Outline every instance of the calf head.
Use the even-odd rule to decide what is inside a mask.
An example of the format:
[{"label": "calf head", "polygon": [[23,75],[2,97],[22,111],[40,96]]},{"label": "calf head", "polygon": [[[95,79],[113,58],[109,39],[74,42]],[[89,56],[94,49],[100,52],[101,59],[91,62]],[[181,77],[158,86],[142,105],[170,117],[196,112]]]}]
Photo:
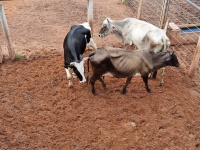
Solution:
[{"label": "calf head", "polygon": [[116,31],[116,27],[110,22],[110,18],[106,18],[103,22],[103,24],[101,28],[99,33],[99,37],[103,38],[114,31],[115,29]]},{"label": "calf head", "polygon": [[170,52],[170,56],[166,61],[167,65],[177,67],[181,66],[180,65],[178,60],[177,57],[173,51],[171,54]]},{"label": "calf head", "polygon": [[82,83],[86,82],[86,79],[84,73],[84,69],[85,71],[84,67],[84,63],[85,59],[83,59],[80,63],[76,62],[71,62],[70,65],[73,69],[74,72],[79,79],[80,81],[80,83]]}]

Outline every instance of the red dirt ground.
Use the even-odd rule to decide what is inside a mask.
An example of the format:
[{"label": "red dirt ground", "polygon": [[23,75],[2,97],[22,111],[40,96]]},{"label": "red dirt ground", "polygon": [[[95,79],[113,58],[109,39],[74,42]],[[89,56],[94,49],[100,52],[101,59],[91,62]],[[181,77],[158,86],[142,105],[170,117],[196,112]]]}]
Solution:
[{"label": "red dirt ground", "polygon": [[[181,150],[185,149],[190,150],[195,150],[200,149],[200,84],[198,75],[192,79],[187,76],[187,72],[184,68],[182,63],[180,68],[167,67],[165,73],[165,83],[163,87],[158,86],[158,80],[150,80],[150,86],[153,92],[148,94],[140,77],[134,77],[127,89],[128,91],[126,95],[122,95],[120,92],[126,80],[107,77],[105,79],[108,89],[104,90],[98,81],[96,84],[97,96],[92,95],[90,85],[84,84],[79,84],[78,80],[74,79],[74,88],[68,89],[66,75],[63,65],[63,57],[62,42],[71,25],[84,22],[86,17],[86,0],[47,0],[22,0],[16,1],[3,2],[14,46],[17,53],[24,55],[24,57],[15,61],[7,61],[0,65],[0,149],[4,150],[19,149],[42,149],[47,150],[51,149],[78,150],[101,150],[105,149],[120,150],[140,149],[149,150]],[[118,48],[123,45],[114,38],[98,39],[98,33],[104,15],[108,15],[113,18],[118,19],[133,16],[131,9],[126,5],[120,3],[120,0],[111,0],[107,1],[94,1],[94,20],[99,20],[94,22],[94,38],[99,48],[108,44]],[[86,52],[86,56],[90,52]]]}]

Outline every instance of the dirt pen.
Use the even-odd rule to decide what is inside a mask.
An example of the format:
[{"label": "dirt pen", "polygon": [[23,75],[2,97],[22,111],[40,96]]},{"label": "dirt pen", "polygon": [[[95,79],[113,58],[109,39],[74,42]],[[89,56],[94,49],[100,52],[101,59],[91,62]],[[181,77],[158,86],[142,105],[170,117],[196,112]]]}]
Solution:
[{"label": "dirt pen", "polygon": [[[73,80],[75,86],[71,89],[67,87],[67,81],[63,61],[63,51],[62,44],[65,36],[72,25],[81,23],[87,20],[87,0],[43,0],[24,0],[14,1],[2,1],[3,4],[15,53],[23,56],[19,59],[13,60],[5,60],[0,66],[0,149],[4,150],[17,149],[46,149],[93,150],[110,149],[114,150],[147,149],[181,150],[185,149],[192,150],[196,150],[200,148],[200,89],[199,64],[198,64],[193,78],[188,77],[188,73],[198,41],[186,43],[175,43],[169,48],[176,52],[181,63],[180,68],[175,68],[167,67],[165,71],[164,80],[164,86],[160,87],[158,79],[154,80],[150,80],[149,84],[152,89],[152,93],[146,93],[141,77],[134,77],[128,87],[126,95],[120,93],[126,79],[118,79],[107,77],[105,79],[108,89],[105,91],[98,82],[96,86],[97,96],[92,95],[90,85],[84,84],[79,84],[78,79]],[[126,1],[123,3],[119,0],[113,0],[105,1],[93,0],[94,7],[93,9],[94,13],[93,20],[94,39],[98,47],[103,47],[107,45],[115,47],[121,47],[124,45],[111,35],[103,39],[98,38],[98,33],[105,15],[106,16],[116,20],[128,17],[137,17],[138,5],[137,1]],[[189,4],[184,0],[177,1],[171,0],[169,7],[168,17],[173,24],[182,30],[182,25],[199,23],[199,11],[193,6]],[[162,3],[158,0],[143,0],[141,12],[141,19],[159,26],[160,16],[162,8]],[[0,40],[4,55],[8,55],[4,32],[0,30]],[[194,2],[199,6],[199,0],[191,0]],[[169,24],[169,31],[175,28]],[[83,55],[87,56],[90,52],[88,51]],[[195,33],[191,38],[195,40]],[[190,17],[183,13],[191,14]],[[172,31],[175,32],[179,34],[179,31]]]}]

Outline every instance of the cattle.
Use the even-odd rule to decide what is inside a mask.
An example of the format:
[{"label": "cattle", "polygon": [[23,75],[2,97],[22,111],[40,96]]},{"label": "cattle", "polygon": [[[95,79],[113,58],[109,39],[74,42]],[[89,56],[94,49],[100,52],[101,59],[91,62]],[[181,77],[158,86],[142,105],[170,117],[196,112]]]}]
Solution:
[{"label": "cattle", "polygon": [[[155,52],[165,51],[169,48],[170,44],[169,38],[166,35],[166,33],[167,25],[164,30],[144,21],[136,19],[137,18],[126,18],[122,20],[111,20],[110,18],[106,18],[104,21],[99,33],[99,37],[103,38],[111,33],[113,33],[120,40],[124,43],[125,50],[128,46],[129,45],[133,45],[133,44],[139,49],[147,49],[151,50]],[[160,82],[161,86],[164,82],[162,76]],[[157,70],[152,77],[156,78],[156,76]],[[163,77],[164,70],[163,71],[162,75]]]},{"label": "cattle", "polygon": [[138,49],[147,49],[151,50],[155,52],[162,51],[166,51],[170,45],[170,41],[166,35],[166,27],[165,30],[159,28],[147,22],[133,18],[126,18],[122,20],[111,20],[110,18],[106,18],[104,21],[99,33],[99,37],[103,38],[111,33],[113,33],[119,39],[123,42],[125,46],[132,45],[134,44]]},{"label": "cattle", "polygon": [[148,75],[149,73],[162,67],[169,66],[173,66],[178,67],[179,63],[177,58],[174,52],[160,52],[156,53],[148,50],[142,50],[130,51],[123,49],[117,48],[112,50],[108,50],[104,48],[100,49],[98,49],[90,54],[89,56],[89,60],[93,71],[93,74],[90,80],[91,85],[93,94],[97,94],[94,86],[97,79],[98,80],[102,83],[102,85],[106,90],[106,85],[103,79],[102,80],[102,75],[106,74],[107,73],[111,74],[113,77],[118,78],[127,78],[126,82],[122,90],[122,94],[126,94],[126,89],[132,78],[136,73],[140,73],[146,88],[147,92],[151,92],[151,90],[148,84]]},{"label": "cattle", "polygon": [[80,81],[80,83],[82,83],[86,81],[86,79],[84,75],[84,60],[82,56],[85,51],[87,45],[89,45],[93,47],[95,49],[97,48],[91,36],[91,29],[88,22],[83,23],[78,25],[73,25],[70,30],[67,34],[65,38],[63,43],[64,53],[64,66],[66,71],[68,82],[68,87],[73,87],[72,78],[72,76],[70,72],[70,68],[74,70],[73,71],[79,79]]}]

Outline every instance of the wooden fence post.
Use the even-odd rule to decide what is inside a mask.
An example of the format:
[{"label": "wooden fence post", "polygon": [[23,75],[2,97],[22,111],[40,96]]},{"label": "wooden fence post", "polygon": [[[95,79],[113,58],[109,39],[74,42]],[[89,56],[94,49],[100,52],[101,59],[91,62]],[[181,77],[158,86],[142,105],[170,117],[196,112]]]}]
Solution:
[{"label": "wooden fence post", "polygon": [[141,12],[142,4],[143,0],[138,0],[139,3],[137,15],[137,19],[140,19],[141,17]]},{"label": "wooden fence post", "polygon": [[169,7],[170,0],[163,0],[163,5],[161,17],[160,22],[160,28],[163,29],[164,29],[167,19],[167,18]]},{"label": "wooden fence post", "polygon": [[87,0],[87,19],[91,28],[92,34],[92,38],[93,36],[93,0]]},{"label": "wooden fence post", "polygon": [[200,58],[199,59],[200,49],[200,36],[199,38],[196,49],[194,53],[193,57],[189,71],[189,74],[188,72],[189,77],[193,77],[197,66]]},{"label": "wooden fence post", "polygon": [[0,63],[2,63],[3,59],[3,52],[0,44]]},{"label": "wooden fence post", "polygon": [[15,55],[13,47],[11,40],[8,26],[4,10],[2,3],[0,3],[0,18],[2,26],[5,36],[7,43],[7,45],[9,53],[9,57],[12,59],[16,58],[15,57]]}]

